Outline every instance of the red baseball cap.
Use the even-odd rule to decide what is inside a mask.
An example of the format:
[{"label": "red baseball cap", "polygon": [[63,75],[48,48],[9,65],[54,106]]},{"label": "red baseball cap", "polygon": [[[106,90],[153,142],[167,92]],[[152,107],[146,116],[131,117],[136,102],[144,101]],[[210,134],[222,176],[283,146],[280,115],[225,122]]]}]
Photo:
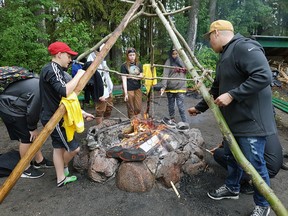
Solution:
[{"label": "red baseball cap", "polygon": [[64,53],[65,52],[73,56],[76,56],[78,53],[71,50],[71,49],[67,44],[63,42],[58,41],[53,43],[48,46],[48,50],[51,55],[55,55],[60,52]]}]

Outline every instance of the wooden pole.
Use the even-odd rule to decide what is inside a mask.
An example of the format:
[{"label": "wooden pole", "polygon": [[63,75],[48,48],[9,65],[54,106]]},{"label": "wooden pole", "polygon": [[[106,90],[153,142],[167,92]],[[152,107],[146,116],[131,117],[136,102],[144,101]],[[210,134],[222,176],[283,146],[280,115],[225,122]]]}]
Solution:
[{"label": "wooden pole", "polygon": [[[150,64],[151,64],[150,68],[152,75],[153,78],[154,76],[154,72],[153,74],[154,69],[154,65],[153,67],[154,61],[154,53],[153,36],[153,18],[150,18],[148,24],[149,29],[149,33],[150,51]],[[149,90],[149,91],[147,95],[147,102],[146,111],[144,113],[145,118],[147,119],[149,116],[150,107],[151,95],[153,91],[152,86],[153,88],[153,84],[152,83]],[[151,10],[151,8],[148,9]],[[151,82],[153,83],[153,81]]]},{"label": "wooden pole", "polygon": [[[19,178],[32,159],[35,155],[37,151],[39,151],[43,144],[47,139],[54,129],[57,124],[62,118],[66,111],[64,105],[60,105],[59,107],[47,124],[45,126],[36,139],[30,146],[28,150],[24,156],[20,160],[10,175],[3,184],[0,189],[0,203],[2,203],[5,198],[11,190],[16,183]],[[86,84],[90,79],[104,58],[127,26],[131,17],[137,12],[137,10],[143,2],[145,0],[136,0],[135,2],[123,19],[120,24],[115,30],[97,57],[87,70],[79,82],[74,91],[78,94],[83,89]]]},{"label": "wooden pole", "polygon": [[[274,193],[272,189],[270,188],[251,164],[244,156],[226,122],[219,108],[214,104],[214,100],[209,93],[204,85],[201,85],[199,88],[202,95],[209,107],[213,113],[219,125],[221,131],[223,135],[227,141],[230,149],[234,157],[246,173],[248,173],[252,178],[253,184],[257,189],[266,199],[270,204],[273,209],[277,215],[286,216],[288,213],[285,207]],[[171,39],[186,67],[193,77],[198,78],[200,77],[193,67],[187,55],[183,49],[175,33],[162,13],[157,4],[155,0],[150,0],[152,5],[169,34]],[[158,1],[159,5],[161,3]]]},{"label": "wooden pole", "polygon": [[87,50],[83,53],[77,57],[76,61],[80,61],[81,60],[90,54],[90,53],[95,51],[96,50],[105,42],[112,36],[112,33],[110,33],[110,34],[106,36],[93,47]]}]

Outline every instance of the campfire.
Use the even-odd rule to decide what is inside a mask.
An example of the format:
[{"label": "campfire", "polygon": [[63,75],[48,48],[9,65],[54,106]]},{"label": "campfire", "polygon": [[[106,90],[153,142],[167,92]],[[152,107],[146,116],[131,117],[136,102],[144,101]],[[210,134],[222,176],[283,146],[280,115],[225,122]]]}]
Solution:
[{"label": "campfire", "polygon": [[91,127],[88,131],[86,141],[83,145],[80,152],[74,159],[74,167],[81,173],[87,172],[90,179],[97,182],[105,182],[110,179],[115,177],[117,186],[119,189],[131,192],[143,192],[151,190],[156,183],[169,188],[180,181],[181,176],[185,173],[190,174],[195,174],[204,169],[206,165],[203,159],[203,148],[204,142],[200,131],[194,128],[183,130],[169,128],[166,125],[151,119],[135,119],[131,121],[114,120],[106,120],[99,125]]}]

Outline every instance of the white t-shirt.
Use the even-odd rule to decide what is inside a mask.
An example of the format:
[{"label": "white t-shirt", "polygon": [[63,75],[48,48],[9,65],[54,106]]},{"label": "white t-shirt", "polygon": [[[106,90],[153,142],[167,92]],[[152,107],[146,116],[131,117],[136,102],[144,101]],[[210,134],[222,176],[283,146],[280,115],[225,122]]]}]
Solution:
[{"label": "white t-shirt", "polygon": [[[104,71],[100,69],[109,69],[105,60],[103,60],[100,65],[99,65],[97,69],[101,76],[103,81],[104,91],[103,96],[106,98],[108,98],[110,93],[112,93],[113,89],[113,84],[110,75],[108,71]],[[93,53],[90,53],[87,59],[87,61],[94,61],[96,57],[96,56],[95,52],[91,52]]]}]

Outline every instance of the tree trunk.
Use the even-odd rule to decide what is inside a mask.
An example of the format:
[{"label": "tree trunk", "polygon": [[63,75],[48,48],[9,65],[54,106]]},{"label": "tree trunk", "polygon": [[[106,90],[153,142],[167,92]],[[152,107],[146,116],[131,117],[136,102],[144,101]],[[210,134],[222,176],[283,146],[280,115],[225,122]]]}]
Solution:
[{"label": "tree trunk", "polygon": [[148,32],[147,19],[149,19],[150,18],[145,19],[147,18],[141,18],[140,23],[140,43],[139,41],[140,48],[139,53],[140,51],[140,56],[145,56],[147,55],[147,51],[149,42],[149,36]]},{"label": "tree trunk", "polygon": [[194,54],[194,52],[196,42],[197,32],[198,20],[198,16],[199,10],[200,0],[191,0],[192,9],[189,12],[189,19],[188,36],[187,34],[188,40],[188,44]]},{"label": "tree trunk", "polygon": [[214,20],[215,22],[216,16],[216,12],[217,0],[210,0],[209,3],[209,14],[210,22],[211,24]]}]

